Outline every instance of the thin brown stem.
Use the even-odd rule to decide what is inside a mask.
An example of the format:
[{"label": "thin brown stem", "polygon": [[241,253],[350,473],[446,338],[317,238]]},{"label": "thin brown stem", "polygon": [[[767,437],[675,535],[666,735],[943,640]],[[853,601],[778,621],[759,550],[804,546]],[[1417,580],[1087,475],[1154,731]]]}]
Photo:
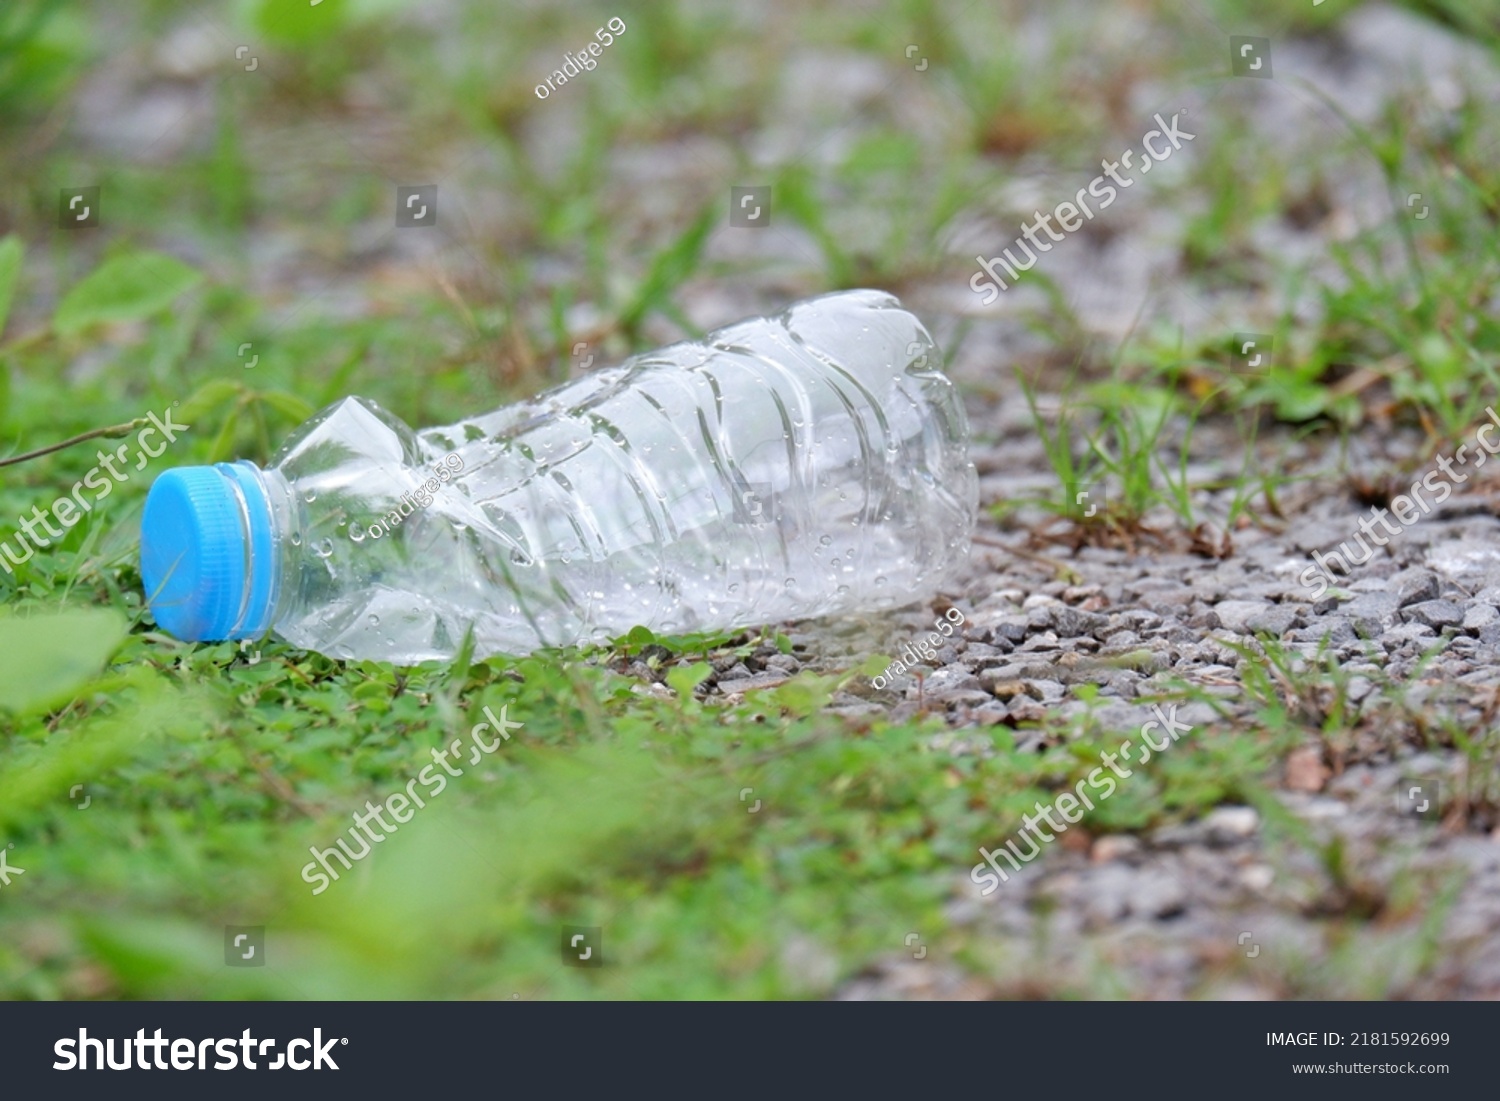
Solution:
[{"label": "thin brown stem", "polygon": [[88,440],[101,437],[116,438],[126,435],[136,428],[143,427],[149,423],[149,418],[137,418],[130,422],[89,431],[52,445],[19,455],[0,460],[0,467],[16,464],[62,450]]}]

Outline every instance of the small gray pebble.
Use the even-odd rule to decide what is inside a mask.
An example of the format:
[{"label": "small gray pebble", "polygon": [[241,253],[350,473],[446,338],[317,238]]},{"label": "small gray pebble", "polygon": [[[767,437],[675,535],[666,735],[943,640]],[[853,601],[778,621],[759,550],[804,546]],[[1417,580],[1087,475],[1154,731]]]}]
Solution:
[{"label": "small gray pebble", "polygon": [[1182,912],[1186,907],[1187,893],[1176,877],[1166,872],[1145,870],[1141,872],[1129,889],[1129,905],[1132,912],[1138,915],[1156,918],[1167,918]]},{"label": "small gray pebble", "polygon": [[1000,656],[1001,651],[989,644],[978,642],[968,642],[963,648],[964,657],[969,660]]},{"label": "small gray pebble", "polygon": [[1241,634],[1249,633],[1251,620],[1271,610],[1272,606],[1262,601],[1224,600],[1214,606],[1214,612],[1224,629]]},{"label": "small gray pebble", "polygon": [[1466,630],[1478,630],[1500,620],[1500,611],[1493,605],[1481,603],[1471,605],[1465,612],[1462,625]]},{"label": "small gray pebble", "polygon": [[982,669],[979,673],[979,678],[983,686],[992,691],[994,685],[1022,680],[1026,673],[1026,667],[1018,664],[1005,664]]},{"label": "small gray pebble", "polygon": [[1433,629],[1424,623],[1416,622],[1409,622],[1387,629],[1381,636],[1381,641],[1388,649],[1406,642],[1431,637],[1434,633]]},{"label": "small gray pebble", "polygon": [[1399,598],[1393,594],[1381,592],[1359,594],[1343,608],[1343,613],[1348,616],[1356,631],[1362,638],[1379,638],[1383,632],[1395,624],[1399,608]]},{"label": "small gray pebble", "polygon": [[1205,816],[1202,825],[1211,838],[1220,843],[1229,842],[1248,837],[1254,833],[1259,824],[1259,813],[1251,806],[1224,806],[1215,809]]},{"label": "small gray pebble", "polygon": [[[1040,723],[1045,721],[1049,713],[1048,707],[1037,701],[1025,696],[1018,696],[1009,701],[1009,716],[1018,722],[1031,722]],[[1023,749],[1018,736],[1017,743],[1017,749]]]},{"label": "small gray pebble", "polygon": [[953,707],[959,706],[978,707],[995,702],[993,697],[989,693],[976,690],[960,689],[936,693],[929,691],[924,692],[925,698],[930,701],[940,702]]},{"label": "small gray pebble", "polygon": [[1411,604],[1403,610],[1408,619],[1424,624],[1437,630],[1447,627],[1460,625],[1464,619],[1464,611],[1457,603],[1445,600],[1430,599],[1423,602]]},{"label": "small gray pebble", "polygon": [[1067,694],[1065,686],[1058,681],[1045,679],[1030,681],[1028,687],[1045,703],[1051,703],[1061,701]]},{"label": "small gray pebble", "polygon": [[1295,610],[1288,606],[1276,606],[1248,620],[1247,626],[1251,632],[1267,632],[1278,637],[1291,630],[1299,618]]},{"label": "small gray pebble", "polygon": [[1109,626],[1109,620],[1107,616],[1067,606],[1055,609],[1052,625],[1061,637],[1070,638],[1092,635]]},{"label": "small gray pebble", "polygon": [[1391,578],[1391,589],[1396,593],[1402,606],[1437,600],[1441,593],[1440,582],[1435,574],[1425,569],[1416,568],[1402,571]]},{"label": "small gray pebble", "polygon": [[1050,629],[1039,634],[1031,636],[1018,648],[1018,652],[1030,652],[1060,649],[1058,635]]},{"label": "small gray pebble", "polygon": [[1319,618],[1306,627],[1292,632],[1290,637],[1292,641],[1305,642],[1320,642],[1326,637],[1332,645],[1342,645],[1353,641],[1357,638],[1354,627],[1348,619],[1342,616]]},{"label": "small gray pebble", "polygon": [[991,627],[994,635],[1013,643],[1020,643],[1026,638],[1028,627],[1028,617],[1009,615],[1001,618]]},{"label": "small gray pebble", "polygon": [[962,691],[978,691],[981,687],[980,679],[967,668],[957,665],[950,665],[936,670],[924,681],[924,692],[936,696],[944,693]]},{"label": "small gray pebble", "polygon": [[1220,621],[1211,608],[1207,607],[1202,607],[1186,618],[1185,622],[1189,626],[1204,631],[1209,631],[1220,625]]}]

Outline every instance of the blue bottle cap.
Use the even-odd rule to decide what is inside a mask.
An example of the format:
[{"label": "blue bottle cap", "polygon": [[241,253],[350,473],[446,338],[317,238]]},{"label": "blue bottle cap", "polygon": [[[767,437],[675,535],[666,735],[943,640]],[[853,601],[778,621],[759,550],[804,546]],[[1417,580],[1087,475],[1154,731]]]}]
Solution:
[{"label": "blue bottle cap", "polygon": [[278,559],[271,508],[257,468],[249,462],[175,468],[159,476],[148,493],[141,527],[141,573],[148,605],[159,626],[183,641],[212,641],[258,637],[269,628],[278,586]]}]

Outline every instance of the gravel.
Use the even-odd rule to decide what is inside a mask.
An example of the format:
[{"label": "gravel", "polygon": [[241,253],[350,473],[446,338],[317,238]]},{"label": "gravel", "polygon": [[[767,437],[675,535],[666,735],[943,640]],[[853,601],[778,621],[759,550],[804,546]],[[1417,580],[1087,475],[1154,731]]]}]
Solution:
[{"label": "gravel", "polygon": [[1410,618],[1435,630],[1462,625],[1465,615],[1465,609],[1453,601],[1433,599],[1411,605],[1405,609],[1405,614]]},{"label": "gravel", "polygon": [[1272,606],[1266,602],[1258,601],[1227,600],[1215,605],[1214,611],[1219,623],[1224,629],[1242,634],[1249,633],[1253,630],[1251,623],[1272,610]]}]

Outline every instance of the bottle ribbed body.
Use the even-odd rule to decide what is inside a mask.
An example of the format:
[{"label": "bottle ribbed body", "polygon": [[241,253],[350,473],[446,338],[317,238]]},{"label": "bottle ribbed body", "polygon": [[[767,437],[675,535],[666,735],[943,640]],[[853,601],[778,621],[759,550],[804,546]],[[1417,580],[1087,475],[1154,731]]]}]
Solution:
[{"label": "bottle ribbed body", "polygon": [[417,434],[371,403],[351,398],[324,411],[290,441],[275,465],[290,499],[280,535],[286,565],[275,629],[291,642],[336,656],[411,661],[451,655],[471,624],[481,652],[518,652],[616,637],[638,624],[671,635],[898,606],[930,596],[967,552],[978,499],[962,407],[928,332],[888,294],[860,291],[827,296],[596,372],[522,404]]}]

